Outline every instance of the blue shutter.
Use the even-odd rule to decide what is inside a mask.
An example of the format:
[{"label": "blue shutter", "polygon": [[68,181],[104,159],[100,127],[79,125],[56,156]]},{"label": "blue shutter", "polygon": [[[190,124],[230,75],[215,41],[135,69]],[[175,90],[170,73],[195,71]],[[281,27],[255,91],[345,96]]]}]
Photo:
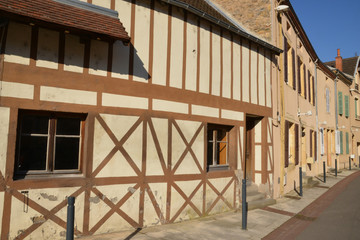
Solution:
[{"label": "blue shutter", "polygon": [[344,96],[345,104],[345,117],[349,117],[349,96],[347,95]]},{"label": "blue shutter", "polygon": [[342,96],[342,92],[339,91],[338,94],[338,111],[339,115],[342,115],[343,113],[343,103]]},{"label": "blue shutter", "polygon": [[349,154],[349,134],[350,133],[346,132],[346,154]]},{"label": "blue shutter", "polygon": [[340,131],[340,154],[343,154],[343,133],[344,132]]}]

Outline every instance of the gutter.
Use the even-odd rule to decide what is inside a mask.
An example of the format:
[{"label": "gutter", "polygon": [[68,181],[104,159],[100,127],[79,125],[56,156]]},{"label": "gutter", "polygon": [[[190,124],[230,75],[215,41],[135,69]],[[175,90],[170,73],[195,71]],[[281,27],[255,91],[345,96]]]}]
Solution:
[{"label": "gutter", "polygon": [[248,39],[264,47],[272,50],[278,54],[282,53],[284,51],[272,45],[263,40],[260,39],[242,30],[222,21],[222,20],[216,18],[190,5],[179,0],[161,0],[161,1],[184,9],[196,15],[220,26],[247,39]]}]

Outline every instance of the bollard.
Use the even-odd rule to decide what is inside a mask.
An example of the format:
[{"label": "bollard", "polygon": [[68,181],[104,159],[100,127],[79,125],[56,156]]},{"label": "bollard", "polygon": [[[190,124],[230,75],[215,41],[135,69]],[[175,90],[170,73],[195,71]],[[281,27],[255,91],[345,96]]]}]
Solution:
[{"label": "bollard", "polygon": [[335,159],[335,175],[337,178],[337,159]]},{"label": "bollard", "polygon": [[351,157],[349,155],[349,170],[351,170]]},{"label": "bollard", "polygon": [[75,197],[70,196],[69,198],[68,196],[68,200],[67,217],[67,227],[66,236],[66,240],[73,240],[74,238],[74,213],[75,207],[74,205],[75,201]]},{"label": "bollard", "polygon": [[242,179],[242,229],[245,230],[247,229],[247,213],[248,207],[247,209],[246,194],[246,179]]},{"label": "bollard", "polygon": [[323,178],[325,184],[326,182],[326,165],[324,160],[323,165]]},{"label": "bollard", "polygon": [[303,187],[302,183],[303,185],[302,180],[302,167],[299,167],[299,181],[300,187],[299,192],[300,196],[303,196]]}]

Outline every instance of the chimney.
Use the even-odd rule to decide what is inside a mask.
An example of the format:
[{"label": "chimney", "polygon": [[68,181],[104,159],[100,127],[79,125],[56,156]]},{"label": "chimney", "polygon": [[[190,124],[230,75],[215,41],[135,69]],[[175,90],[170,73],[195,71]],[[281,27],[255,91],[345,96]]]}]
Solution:
[{"label": "chimney", "polygon": [[342,57],[341,57],[340,53],[340,49],[337,49],[337,57],[335,59],[335,66],[338,70],[343,71]]}]

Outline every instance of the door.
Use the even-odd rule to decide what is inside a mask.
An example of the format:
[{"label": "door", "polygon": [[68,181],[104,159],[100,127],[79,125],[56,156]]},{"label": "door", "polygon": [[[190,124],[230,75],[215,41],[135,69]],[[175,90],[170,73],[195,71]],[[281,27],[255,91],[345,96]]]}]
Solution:
[{"label": "door", "polygon": [[246,131],[245,152],[245,165],[244,169],[245,171],[244,175],[246,179],[250,181],[254,181],[255,175],[255,171],[254,173],[255,167],[254,165],[255,161],[255,126],[259,123],[262,118],[263,117],[253,116],[247,116],[246,119]]}]

